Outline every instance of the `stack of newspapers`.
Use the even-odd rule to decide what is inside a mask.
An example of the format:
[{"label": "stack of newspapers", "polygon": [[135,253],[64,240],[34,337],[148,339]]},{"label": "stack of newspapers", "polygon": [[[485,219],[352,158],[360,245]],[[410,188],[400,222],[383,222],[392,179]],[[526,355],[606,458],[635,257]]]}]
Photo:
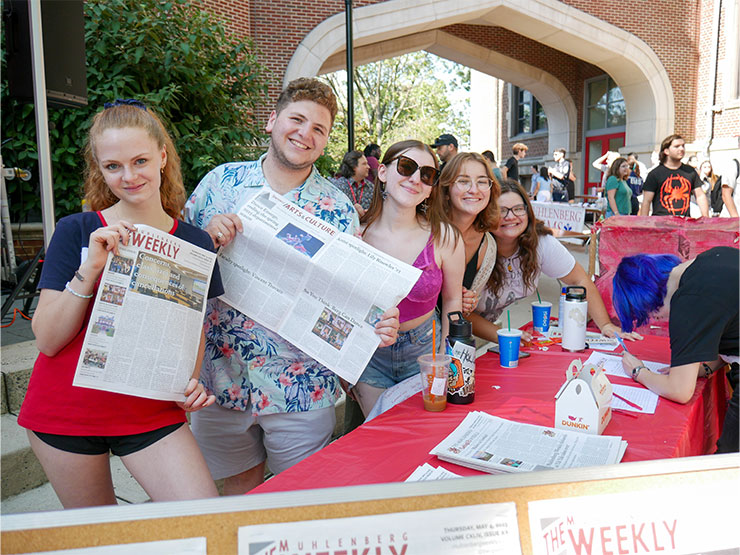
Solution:
[{"label": "stack of newspapers", "polygon": [[458,427],[429,453],[442,460],[489,473],[522,472],[613,464],[620,463],[628,443],[617,436],[601,436],[514,422],[485,413],[476,411],[468,414]]}]

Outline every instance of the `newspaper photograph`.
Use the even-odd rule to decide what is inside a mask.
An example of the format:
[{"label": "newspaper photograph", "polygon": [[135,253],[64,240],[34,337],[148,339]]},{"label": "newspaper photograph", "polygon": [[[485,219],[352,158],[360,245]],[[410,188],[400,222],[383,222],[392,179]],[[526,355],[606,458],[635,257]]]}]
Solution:
[{"label": "newspaper photograph", "polygon": [[430,452],[442,460],[490,473],[534,471],[614,464],[620,462],[627,444],[619,436],[598,436],[510,421],[485,413],[476,411],[468,414],[458,427]]},{"label": "newspaper photograph", "polygon": [[202,329],[211,275],[217,255],[155,228],[138,224],[127,246],[119,245],[119,255],[109,254],[98,289],[73,383],[78,386],[161,400],[184,401],[183,393],[194,370]]},{"label": "newspaper photograph", "polygon": [[399,261],[367,244],[358,238],[342,232],[273,192],[266,190],[255,196],[240,209],[238,214],[243,224],[243,232],[219,252],[219,263],[225,292],[221,299],[264,326],[273,331],[352,384],[356,383],[380,343],[373,328],[386,310],[397,305],[409,292],[421,274],[421,270]]}]

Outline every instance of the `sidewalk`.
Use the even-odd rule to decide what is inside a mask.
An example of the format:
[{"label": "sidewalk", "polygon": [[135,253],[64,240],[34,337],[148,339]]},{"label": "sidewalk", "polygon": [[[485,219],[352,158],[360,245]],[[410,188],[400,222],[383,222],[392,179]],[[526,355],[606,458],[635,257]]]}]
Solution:
[{"label": "sidewalk", "polygon": [[[36,354],[30,322],[18,316],[10,327],[2,329],[3,409],[10,411],[2,415],[0,430],[2,441],[2,470],[3,498],[0,504],[0,513],[5,514],[60,510],[62,507],[29,448],[25,432],[16,424],[16,416],[25,388],[22,378],[17,378],[18,368],[25,368],[26,381]],[[111,457],[112,472],[115,490],[120,504],[140,503],[149,501],[148,496],[128,472],[118,457]],[[531,302],[538,300],[536,294],[510,305],[511,327],[518,327],[531,321]],[[553,315],[557,315],[560,287],[557,280],[543,276],[539,283],[539,292],[542,299],[553,303]],[[566,245],[579,263],[587,269],[588,263],[587,247]],[[42,484],[12,496],[4,495],[14,487],[19,487],[30,480]],[[337,408],[339,424],[343,422],[344,406],[342,402]],[[3,324],[10,322],[10,315]]]}]

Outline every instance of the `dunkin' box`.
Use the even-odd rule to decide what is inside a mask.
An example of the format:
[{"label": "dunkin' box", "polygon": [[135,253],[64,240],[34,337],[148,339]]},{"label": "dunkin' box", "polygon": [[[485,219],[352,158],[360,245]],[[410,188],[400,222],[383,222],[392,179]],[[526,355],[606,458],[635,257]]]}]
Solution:
[{"label": "dunkin' box", "polygon": [[590,363],[584,366],[580,359],[576,359],[571,362],[566,373],[566,380],[556,395],[555,428],[577,431],[595,435],[600,435],[609,423],[611,418],[612,387],[601,365],[595,366]]}]

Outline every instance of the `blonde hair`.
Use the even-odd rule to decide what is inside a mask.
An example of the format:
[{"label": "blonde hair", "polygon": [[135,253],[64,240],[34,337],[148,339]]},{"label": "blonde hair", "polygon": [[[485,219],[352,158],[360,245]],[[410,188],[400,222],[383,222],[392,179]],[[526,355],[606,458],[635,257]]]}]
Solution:
[{"label": "blonde hair", "polygon": [[186,195],[181,173],[180,160],[172,140],[159,117],[151,109],[130,104],[120,104],[115,104],[95,114],[88,134],[88,138],[84,151],[85,165],[85,201],[92,211],[96,211],[105,209],[115,204],[119,200],[112,192],[105,182],[96,155],[96,142],[104,131],[111,129],[133,128],[142,129],[154,140],[159,148],[164,148],[167,156],[167,162],[162,172],[160,188],[160,196],[163,208],[169,216],[179,219],[186,200]]}]

